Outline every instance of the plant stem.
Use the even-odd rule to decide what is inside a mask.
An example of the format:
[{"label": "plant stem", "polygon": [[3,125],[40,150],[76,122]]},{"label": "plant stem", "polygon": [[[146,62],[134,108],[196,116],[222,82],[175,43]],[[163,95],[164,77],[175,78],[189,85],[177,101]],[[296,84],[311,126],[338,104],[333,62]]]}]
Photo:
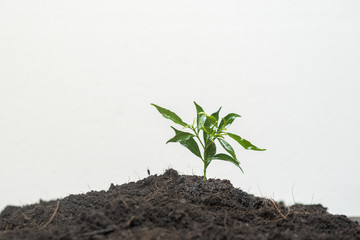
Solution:
[{"label": "plant stem", "polygon": [[205,147],[201,140],[202,139],[200,139],[198,134],[194,128],[191,128],[194,132],[196,136],[196,137],[199,141],[202,147],[205,149]]},{"label": "plant stem", "polygon": [[191,128],[195,134],[196,138],[198,139],[200,143],[203,148],[204,152],[204,157],[202,159],[204,163],[203,177],[203,181],[206,181],[207,180],[206,175],[206,164],[207,166],[205,159],[205,146],[201,140],[197,132],[196,133],[196,129],[192,126],[190,126],[190,130]]},{"label": "plant stem", "polygon": [[206,163],[204,160],[204,170],[203,181],[206,181],[207,180],[206,175]]}]

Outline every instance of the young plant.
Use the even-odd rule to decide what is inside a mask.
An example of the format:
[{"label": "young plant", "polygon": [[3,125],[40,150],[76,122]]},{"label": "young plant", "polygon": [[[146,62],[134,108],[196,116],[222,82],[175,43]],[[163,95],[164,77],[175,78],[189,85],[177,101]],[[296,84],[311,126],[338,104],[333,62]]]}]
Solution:
[{"label": "young plant", "polygon": [[[267,149],[260,149],[241,137],[235,134],[227,132],[227,129],[239,115],[235,113],[231,113],[227,115],[219,121],[219,114],[221,106],[218,111],[210,115],[206,114],[201,106],[200,106],[194,101],[196,109],[197,115],[192,124],[192,125],[183,122],[182,119],[173,112],[167,109],[161,107],[155,104],[151,104],[166,118],[171,120],[175,123],[183,126],[183,129],[188,129],[192,131],[192,133],[181,131],[171,126],[171,127],[175,132],[175,136],[165,143],[174,142],[179,142],[202,160],[204,165],[203,174],[203,180],[206,180],[206,170],[212,160],[221,160],[228,161],[236,165],[243,172],[242,168],[240,166],[240,162],[238,161],[233,148],[228,142],[224,140],[225,135],[233,139],[246,149],[248,150],[263,151]],[[216,153],[217,149],[215,141],[219,142],[220,144],[228,154],[222,153]],[[202,148],[202,152],[201,153],[195,138],[199,142]]]}]

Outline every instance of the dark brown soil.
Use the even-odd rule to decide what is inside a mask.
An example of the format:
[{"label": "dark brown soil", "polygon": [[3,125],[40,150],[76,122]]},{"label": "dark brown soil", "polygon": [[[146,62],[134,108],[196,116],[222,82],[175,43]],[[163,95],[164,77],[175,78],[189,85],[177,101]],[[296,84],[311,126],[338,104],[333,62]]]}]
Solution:
[{"label": "dark brown soil", "polygon": [[360,226],[343,215],[330,215],[322,205],[303,205],[297,204],[287,208],[284,204],[253,196],[233,187],[228,180],[211,179],[203,182],[201,177],[180,175],[174,170],[170,169],[160,176],[154,175],[139,181],[117,186],[111,185],[108,191],[93,191],[86,194],[71,195],[63,199],[21,207],[8,206],[0,214],[0,240],[15,239],[57,239],[61,240],[72,239],[167,239],[242,239],[247,240],[280,239],[335,239],[360,239]]}]

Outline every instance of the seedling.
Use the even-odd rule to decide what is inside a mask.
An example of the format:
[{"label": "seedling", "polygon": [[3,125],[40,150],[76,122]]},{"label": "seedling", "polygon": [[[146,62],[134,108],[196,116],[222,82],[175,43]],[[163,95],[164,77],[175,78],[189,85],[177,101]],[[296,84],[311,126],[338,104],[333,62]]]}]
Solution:
[{"label": "seedling", "polygon": [[[166,118],[171,120],[175,123],[183,126],[183,129],[188,129],[192,131],[192,133],[181,131],[171,126],[171,127],[175,132],[175,136],[165,143],[174,142],[178,142],[185,147],[202,160],[204,165],[203,174],[203,180],[206,181],[206,170],[212,160],[221,160],[228,161],[236,165],[243,172],[239,162],[236,156],[233,148],[228,142],[224,140],[224,136],[229,136],[237,142],[247,150],[263,151],[267,149],[260,149],[241,137],[235,134],[227,132],[227,129],[239,115],[235,113],[231,113],[227,115],[219,121],[219,114],[221,106],[218,111],[210,115],[206,114],[201,106],[194,102],[196,109],[197,115],[194,119],[192,125],[183,122],[182,119],[173,112],[167,109],[161,107],[155,104],[151,104]],[[215,143],[216,139],[228,154],[222,153],[216,153],[217,148]],[[198,144],[195,140],[196,138],[202,147],[202,154],[200,151]],[[202,134],[202,140],[200,139]]]}]

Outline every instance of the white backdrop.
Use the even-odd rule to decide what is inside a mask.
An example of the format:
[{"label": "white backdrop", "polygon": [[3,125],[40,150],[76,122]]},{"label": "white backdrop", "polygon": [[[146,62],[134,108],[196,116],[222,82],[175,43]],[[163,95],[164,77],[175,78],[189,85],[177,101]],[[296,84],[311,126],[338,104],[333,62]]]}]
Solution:
[{"label": "white backdrop", "polygon": [[230,129],[260,147],[269,149],[264,152],[247,151],[233,144],[246,174],[227,162],[213,162],[208,169],[208,177],[227,178],[233,185],[258,196],[273,197],[288,203],[322,203],[333,214],[360,215],[359,147],[360,129],[359,105],[360,101],[360,2],[343,0],[261,1],[158,1],[114,1],[77,0],[49,1],[1,0],[0,8],[0,211],[7,205],[23,205],[89,191],[107,189],[111,183],[120,184],[146,177],[148,166],[152,174],[162,174],[165,169],[172,167],[184,174],[202,174],[202,162],[179,144],[164,144],[173,135],[172,122],[163,118],[150,103],[154,103],[177,112],[186,122],[192,122],[195,112],[194,99],[210,114],[223,105],[221,117],[230,112],[239,113],[243,117],[236,120]]}]

